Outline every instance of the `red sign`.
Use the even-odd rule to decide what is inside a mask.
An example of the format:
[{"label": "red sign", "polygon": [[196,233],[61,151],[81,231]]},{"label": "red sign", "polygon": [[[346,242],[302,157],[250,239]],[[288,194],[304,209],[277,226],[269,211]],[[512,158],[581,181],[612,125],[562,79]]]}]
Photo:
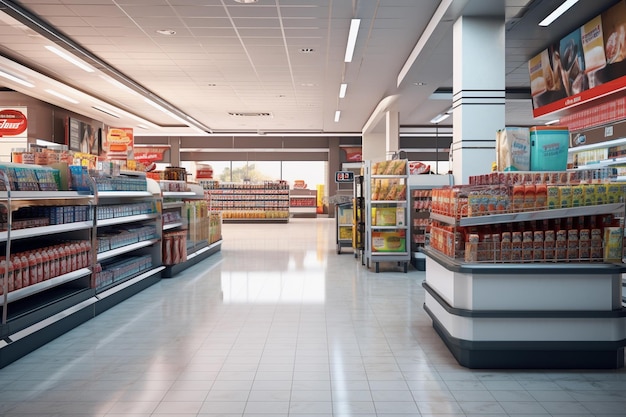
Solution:
[{"label": "red sign", "polygon": [[561,117],[559,124],[563,126],[567,126],[570,132],[580,131],[626,119],[626,97],[620,97],[608,102],[591,106],[587,106],[583,109],[571,113]]},{"label": "red sign", "polygon": [[347,163],[348,162],[361,162],[362,160],[362,147],[344,147],[340,148],[343,149],[346,154]]},{"label": "red sign", "polygon": [[163,161],[165,151],[169,149],[168,147],[150,147],[146,148],[142,147],[143,148],[135,148],[134,153],[134,159],[139,162],[143,163],[148,164],[155,162],[159,162]]},{"label": "red sign", "polygon": [[21,112],[16,110],[4,109],[0,111],[0,137],[9,136],[17,136],[25,132],[27,128],[27,119],[25,115]]}]

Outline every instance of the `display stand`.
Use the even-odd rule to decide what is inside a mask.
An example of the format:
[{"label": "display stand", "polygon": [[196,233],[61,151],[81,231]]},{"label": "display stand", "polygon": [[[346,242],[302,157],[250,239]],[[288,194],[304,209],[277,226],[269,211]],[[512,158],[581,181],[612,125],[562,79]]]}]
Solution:
[{"label": "display stand", "polygon": [[[95,306],[95,313],[99,314],[159,281],[164,268],[161,263],[161,246],[162,230],[161,217],[157,207],[161,194],[161,190],[157,182],[145,177],[145,173],[134,172],[125,174],[129,177],[145,178],[147,191],[100,191],[96,192],[98,212],[108,210],[127,210],[126,215],[115,215],[107,218],[97,215],[96,226],[96,235],[101,236],[121,231],[138,230],[136,242],[132,243],[132,239],[117,247],[103,248],[101,242],[93,247],[100,247],[96,257],[97,262],[108,266],[103,273],[96,273],[95,280],[96,296],[98,300]],[[138,207],[141,211],[138,215],[127,209]],[[145,214],[143,207],[154,207]],[[129,271],[127,273],[116,271]]]},{"label": "display stand", "polygon": [[[461,365],[472,368],[622,368],[624,364],[624,347],[626,343],[626,310],[622,305],[621,273],[626,272],[624,265],[592,262],[498,263],[468,263],[453,259],[431,248],[422,250],[426,257],[426,279],[423,285],[426,291],[424,307],[433,322],[433,326]],[[592,216],[613,213],[623,213],[624,203],[593,206],[484,216],[458,219],[432,214],[437,220],[468,227],[484,225],[576,216]]]},{"label": "display stand", "polygon": [[360,175],[355,175],[353,186],[353,215],[352,226],[353,234],[352,241],[355,259],[356,258],[360,257],[363,265],[365,264],[365,259],[364,255],[365,247],[365,221],[363,218],[365,211],[365,195],[363,183],[364,183],[364,176]]},{"label": "display stand", "polygon": [[352,239],[353,233],[353,226],[352,221],[353,215],[352,211],[353,207],[352,203],[335,204],[336,235],[337,254],[341,254],[341,247],[352,247],[353,245]]},{"label": "display stand", "polygon": [[[365,173],[365,259],[368,268],[374,262],[376,273],[380,271],[379,262],[392,262],[402,266],[406,274],[410,257],[410,251],[408,239],[409,219],[407,194],[408,190],[407,175],[408,165],[406,159],[374,163],[367,161],[364,167]],[[389,171],[383,168],[391,163],[400,167],[391,174],[379,173]]]},{"label": "display stand", "polygon": [[210,200],[212,209],[222,212],[222,222],[250,222],[261,223],[265,222],[284,223],[289,222],[289,189],[286,183],[278,182],[266,182],[261,184],[243,183],[223,183],[204,190],[207,199]]},{"label": "display stand", "polygon": [[289,210],[291,217],[317,217],[317,190],[299,189],[292,189],[289,193],[290,206]]},{"label": "display stand", "polygon": [[[25,278],[30,272],[21,267],[19,274],[14,263],[9,268],[5,260],[0,267],[0,285],[2,289],[0,304],[2,317],[0,323],[0,368],[16,360],[93,317],[94,304],[98,301],[91,283],[90,250],[86,250],[80,264],[62,271],[50,266],[53,262],[51,257],[46,263],[40,259],[37,270],[44,275],[44,279],[33,282]],[[95,203],[94,184],[90,183],[90,191],[81,192],[69,191],[12,191],[10,182],[5,172],[0,170],[0,182],[7,191],[0,191],[0,203],[6,210],[6,231],[0,231],[0,245],[5,259],[11,260],[20,253],[38,248],[50,247],[46,241],[59,243],[73,241],[89,242],[94,225],[93,208]],[[14,217],[19,208],[39,207],[50,207],[58,213],[68,213],[76,218],[69,220],[62,215],[58,224],[20,229],[14,229],[16,221]],[[60,257],[54,262],[58,268]],[[59,216],[50,214],[54,219]],[[21,278],[21,284],[16,283]]]},{"label": "display stand", "polygon": [[210,206],[206,207],[206,212],[198,213],[198,208],[194,206],[186,206],[185,202],[204,201],[205,197],[203,188],[196,184],[187,184],[189,191],[185,192],[163,192],[163,212],[172,210],[187,211],[181,214],[183,221],[175,227],[186,231],[186,255],[184,261],[166,265],[162,275],[166,278],[170,278],[214,254],[220,251],[222,242],[221,235],[221,213],[211,210]]},{"label": "display stand", "polygon": [[410,203],[411,256],[411,264],[418,270],[425,271],[425,255],[419,250],[427,245],[428,241],[430,225],[431,193],[432,189],[453,185],[453,176],[448,174],[444,175],[410,175],[408,181],[409,185]]}]

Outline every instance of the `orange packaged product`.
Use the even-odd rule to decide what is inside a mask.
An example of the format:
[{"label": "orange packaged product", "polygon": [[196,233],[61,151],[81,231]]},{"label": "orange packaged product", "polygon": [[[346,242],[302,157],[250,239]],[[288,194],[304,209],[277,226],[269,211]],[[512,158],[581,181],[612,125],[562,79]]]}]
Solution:
[{"label": "orange packaged product", "polygon": [[536,203],[536,186],[534,185],[528,185],[528,184],[524,186],[524,210],[527,211],[531,211],[535,209]]},{"label": "orange packaged product", "polygon": [[525,185],[514,185],[513,188],[512,211],[516,212],[518,211],[522,211],[524,207],[525,195]]},{"label": "orange packaged product", "polygon": [[539,184],[535,186],[535,208],[538,210],[542,210],[547,208],[547,185],[545,184]]}]

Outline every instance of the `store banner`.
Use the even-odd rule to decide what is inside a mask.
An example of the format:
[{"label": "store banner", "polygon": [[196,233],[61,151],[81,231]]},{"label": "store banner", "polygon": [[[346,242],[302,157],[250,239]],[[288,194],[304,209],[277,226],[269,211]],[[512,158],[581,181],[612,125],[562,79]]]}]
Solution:
[{"label": "store banner", "polygon": [[362,147],[342,147],[341,149],[345,152],[346,156],[346,162],[362,162]]},{"label": "store banner", "polygon": [[16,107],[0,108],[0,161],[8,162],[11,161],[11,151],[15,148],[20,148],[27,149],[28,133],[27,107]]},{"label": "store banner", "polygon": [[149,146],[151,147],[143,147],[134,149],[134,159],[139,162],[146,164],[149,164],[157,162],[162,162],[164,159],[164,154],[170,148],[168,147]]},{"label": "store banner", "polygon": [[626,0],[620,2],[531,58],[529,62],[529,69],[534,118],[581,104],[626,88]]},{"label": "store banner", "polygon": [[559,124],[563,126],[567,126],[571,132],[576,132],[599,126],[605,125],[626,119],[626,97],[620,97],[605,103],[585,107],[579,111],[574,111],[561,117]]},{"label": "store banner", "polygon": [[108,160],[134,160],[134,143],[133,128],[118,128],[108,127],[106,131],[105,139],[103,143],[103,156]]}]

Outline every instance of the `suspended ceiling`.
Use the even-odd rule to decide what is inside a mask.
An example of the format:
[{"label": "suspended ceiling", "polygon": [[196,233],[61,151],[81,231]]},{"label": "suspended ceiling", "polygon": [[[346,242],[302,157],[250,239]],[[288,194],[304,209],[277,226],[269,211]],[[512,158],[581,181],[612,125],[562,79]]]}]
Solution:
[{"label": "suspended ceiling", "polygon": [[[400,114],[400,126],[428,126],[432,118],[451,107],[452,67],[452,24],[459,15],[506,15],[506,86],[509,91],[506,108],[506,125],[534,125],[555,117],[549,116],[534,121],[528,91],[527,60],[548,44],[612,5],[616,0],[581,1],[549,28],[540,28],[536,23],[561,3],[556,0],[263,0],[244,5],[233,0],[34,0],[12,1],[0,0],[0,69],[35,85],[27,87],[0,77],[1,85],[115,126],[134,127],[136,135],[299,134],[360,134],[381,102],[391,97]],[[362,19],[352,62],[343,62],[351,18]],[[52,45],[68,51],[95,70],[87,73],[44,48]],[[79,102],[74,104],[51,95],[46,89],[53,89]],[[345,99],[338,96],[341,83],[348,83]],[[416,44],[421,46],[415,60],[408,60]],[[338,122],[334,121],[337,109],[342,112]]]}]

